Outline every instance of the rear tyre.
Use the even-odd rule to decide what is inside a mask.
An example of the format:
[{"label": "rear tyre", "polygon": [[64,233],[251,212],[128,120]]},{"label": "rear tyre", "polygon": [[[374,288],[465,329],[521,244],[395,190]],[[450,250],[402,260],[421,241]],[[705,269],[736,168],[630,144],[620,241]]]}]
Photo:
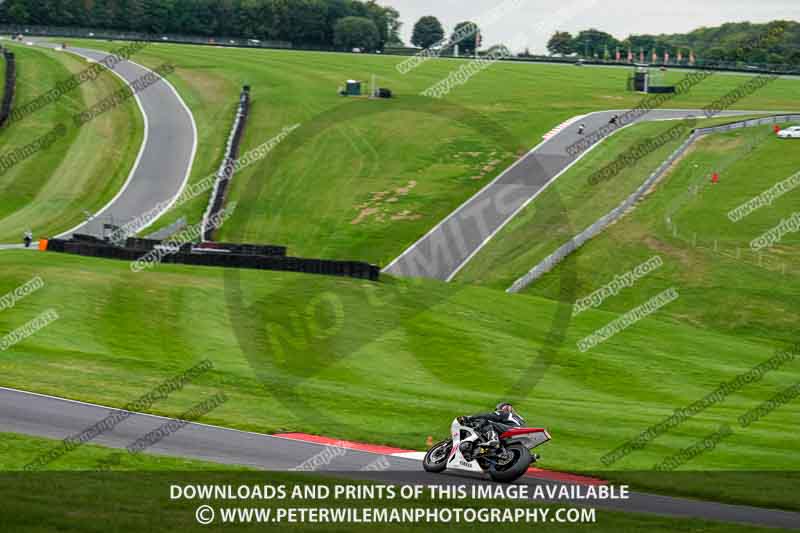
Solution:
[{"label": "rear tyre", "polygon": [[433,446],[427,453],[423,461],[423,466],[426,472],[440,473],[446,469],[447,463],[452,447],[452,439],[448,439]]},{"label": "rear tyre", "polygon": [[512,444],[505,449],[513,455],[511,460],[504,464],[495,464],[489,467],[489,474],[493,481],[504,483],[510,483],[516,480],[526,472],[532,460],[529,450],[521,444]]}]

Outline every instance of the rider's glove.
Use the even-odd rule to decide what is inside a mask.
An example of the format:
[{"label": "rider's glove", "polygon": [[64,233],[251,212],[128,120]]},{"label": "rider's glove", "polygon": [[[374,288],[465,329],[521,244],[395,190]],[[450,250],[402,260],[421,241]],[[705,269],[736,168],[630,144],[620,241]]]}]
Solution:
[{"label": "rider's glove", "polygon": [[469,417],[465,416],[459,416],[457,420],[461,425],[465,425],[469,423]]}]

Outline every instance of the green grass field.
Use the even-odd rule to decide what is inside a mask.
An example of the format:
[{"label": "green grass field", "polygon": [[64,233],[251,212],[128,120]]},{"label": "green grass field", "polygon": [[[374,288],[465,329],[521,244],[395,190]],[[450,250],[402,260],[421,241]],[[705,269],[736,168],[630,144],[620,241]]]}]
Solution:
[{"label": "green grass field", "polygon": [[[187,387],[183,393],[153,407],[155,413],[174,416],[207,395],[222,389],[231,400],[206,418],[206,422],[262,432],[301,431],[422,449],[427,435],[442,436],[455,414],[484,411],[501,397],[513,397],[530,423],[547,427],[555,437],[543,450],[543,467],[574,471],[604,471],[601,457],[648,427],[708,394],[721,383],[769,358],[782,343],[771,339],[749,340],[692,326],[647,319],[587,353],[579,353],[575,342],[618,316],[608,311],[588,311],[567,325],[571,307],[538,297],[513,296],[491,289],[428,282],[416,283],[388,279],[383,283],[259,271],[227,272],[221,269],[162,266],[152,272],[133,274],[126,263],[40,253],[8,252],[0,254],[0,264],[5,272],[0,294],[39,274],[47,286],[0,315],[0,330],[10,331],[52,307],[62,318],[4,353],[0,359],[1,385],[118,406],[207,357],[215,363],[215,369]],[[714,451],[696,458],[686,469],[796,470],[799,466],[790,441],[799,411],[790,404],[747,430],[739,430]],[[789,365],[769,374],[614,465],[614,469],[645,470],[754,407],[795,380]]]},{"label": "green grass field", "polygon": [[[432,60],[404,76],[394,68],[403,58],[384,56],[239,49],[156,44],[137,54],[137,61],[152,67],[167,61],[175,63],[176,71],[170,78],[194,113],[201,137],[191,181],[216,172],[242,84],[252,86],[253,107],[242,150],[252,149],[277,135],[285,127],[300,123],[300,127],[265,159],[236,175],[229,199],[237,202],[237,212],[219,231],[219,240],[285,244],[294,255],[365,260],[384,265],[541,139],[542,135],[571,116],[598,110],[633,107],[642,96],[624,91],[629,70],[619,68],[585,69],[556,65],[498,63],[439,101],[417,95],[459,67],[460,61]],[[794,107],[797,80],[778,80],[735,105],[736,109],[780,110]],[[666,107],[703,107],[747,80],[744,76],[720,75],[711,77]],[[335,93],[346,78],[369,80],[374,73],[379,86],[390,87],[398,97],[391,101],[346,100]],[[177,208],[152,227],[160,227],[181,215],[198,222],[207,202],[204,196]],[[75,40],[75,44],[110,50],[120,43]],[[678,82],[686,73],[669,72],[666,81]]]},{"label": "green grass field", "polygon": [[[130,100],[80,128],[72,122],[71,117],[122,87],[122,82],[111,73],[104,73],[93,81],[85,83],[45,107],[18,121],[10,123],[0,131],[0,154],[4,155],[30,144],[60,124],[66,127],[65,133],[52,144],[0,174],[0,242],[20,242],[25,231],[31,228],[36,238],[51,236],[68,230],[85,219],[84,211],[94,213],[105,205],[119,190],[127,178],[140,147],[143,133],[143,122],[135,102]],[[19,45],[8,45],[16,53],[18,82],[14,105],[20,107],[51,90],[60,81],[88,67],[87,63],[70,54]]]},{"label": "green grass field", "polygon": [[[360,483],[352,480],[292,473],[252,473],[201,461],[188,461],[153,455],[132,455],[96,445],[84,445],[58,461],[47,475],[13,473],[25,463],[32,452],[48,452],[58,441],[0,432],[0,466],[3,470],[0,497],[4,502],[4,513],[0,514],[0,526],[4,531],[27,532],[47,532],[57,530],[90,531],[126,531],[156,528],[160,530],[203,531],[208,527],[197,524],[194,518],[195,507],[207,501],[169,500],[170,486],[175,484],[258,485],[284,485],[290,495],[294,485],[327,485]],[[737,525],[597,510],[595,524],[536,524],[537,530],[566,532],[590,530],[604,532],[654,532],[702,531],[710,533],[751,533],[765,529]],[[273,500],[250,500],[251,506],[273,509],[292,507],[404,507],[408,506],[439,507],[445,504],[426,497],[415,501],[368,500],[344,502],[333,498],[301,501]],[[404,532],[419,531],[484,531],[486,524],[457,524],[379,525],[382,531]],[[299,524],[280,526],[295,531],[374,531],[377,525],[335,524]],[[479,507],[510,508],[513,504],[496,501],[453,500],[446,503],[451,507]],[[85,472],[109,461],[119,465],[104,473]],[[264,524],[230,525],[226,529],[262,530]],[[245,507],[245,501],[231,502],[230,507]],[[209,501],[217,508],[225,506],[225,502]],[[226,473],[214,473],[223,467]]]},{"label": "green grass field", "polygon": [[[125,451],[92,444],[87,444],[76,449],[48,465],[48,472],[68,471],[131,472],[216,471],[243,471],[247,468],[195,460],[191,460],[154,454],[132,454]],[[57,440],[10,433],[0,433],[0,472],[20,471],[34,457],[49,452],[61,442]]]},{"label": "green grass field", "polygon": [[[691,133],[687,128],[682,135],[649,153],[634,164],[624,168],[611,179],[592,186],[588,181],[595,172],[612,163],[639,143],[664,133],[677,125],[678,121],[660,121],[637,124],[624,128],[594,148],[550,185],[538,198],[519,213],[484,246],[456,276],[455,282],[478,284],[504,290],[560,246],[616,207],[640,186],[644,181]],[[696,127],[706,127],[730,122],[735,119],[728,117],[699,120]],[[734,120],[753,117],[738,117]]]},{"label": "green grass field", "polygon": [[[777,246],[760,254],[749,250],[749,242],[791,215],[797,206],[796,191],[788,193],[735,224],[726,216],[729,211],[800,170],[800,154],[794,144],[776,138],[764,127],[704,137],[680,162],[672,172],[638,208],[576,253],[574,259],[585,274],[579,285],[580,296],[587,295],[610,280],[655,255],[663,257],[664,266],[629,289],[606,301],[601,308],[614,312],[624,312],[661,290],[674,285],[682,296],[658,314],[674,323],[691,324],[743,339],[769,339],[790,344],[798,342],[797,327],[800,317],[793,303],[800,286],[798,275],[800,271],[798,235],[789,233]],[[558,297],[560,270],[556,269],[530,288],[526,293],[542,297]],[[713,171],[720,172],[721,182],[715,186],[709,182]]]},{"label": "green grass field", "polygon": [[[211,358],[216,368],[176,396],[153,407],[155,413],[175,416],[204,396],[223,389],[231,400],[203,421],[262,432],[293,430],[422,449],[427,436],[443,436],[454,415],[486,410],[502,398],[513,398],[530,423],[549,428],[555,439],[542,449],[544,468],[602,473],[601,456],[771,356],[776,349],[796,341],[795,280],[742,262],[711,258],[709,251],[685,246],[695,231],[728,244],[747,241],[780,219],[768,208],[737,224],[737,242],[725,225],[724,209],[784,177],[799,160],[771,141],[748,153],[738,141],[713,139],[696,149],[637,210],[523,295],[511,296],[495,289],[530,268],[544,247],[527,249],[526,215],[509,225],[509,249],[497,249],[488,261],[511,253],[515,261],[491,279],[483,262],[463,274],[490,287],[388,279],[380,283],[282,273],[165,266],[137,275],[125,263],[51,254],[0,252],[0,295],[39,274],[47,286],[0,315],[0,331],[11,331],[51,307],[61,319],[0,355],[0,385],[120,406],[202,359]],[[157,45],[145,49],[135,60],[151,67],[171,59],[178,68],[171,78],[195,114],[201,136],[192,181],[216,170],[241,84],[252,84],[254,105],[243,149],[254,148],[291,124],[303,125],[265,159],[236,176],[231,196],[240,206],[219,238],[289,245],[292,254],[387,262],[565,118],[589,111],[634,105],[638,97],[623,91],[627,70],[497,64],[439,103],[413,96],[453,70],[458,63],[436,60],[403,77],[393,69],[399,58]],[[692,461],[684,470],[799,470],[792,439],[800,411],[791,403]],[[770,373],[614,465],[617,470],[644,471],[764,401],[796,379],[793,365]],[[666,266],[598,309],[571,319],[572,301],[564,298],[574,275],[578,297],[656,253],[663,254]],[[677,285],[682,298],[587,353],[579,352],[576,343],[656,292]],[[576,227],[625,196],[644,176],[623,173],[585,213],[582,201],[588,196],[578,165],[559,191],[570,203]],[[658,489],[720,499],[797,508],[793,492],[701,484]],[[346,78],[368,79],[373,72],[399,95],[394,102],[343,100],[334,90]],[[738,108],[791,109],[797,81],[781,80],[739,103]],[[702,107],[747,78],[714,76],[670,107]],[[749,157],[726,167],[722,185],[675,203],[706,171],[740,153]],[[605,159],[634,139],[627,129],[589,156]],[[161,225],[183,214],[196,221],[206,202],[203,197],[170,212]],[[663,222],[667,211],[678,229],[677,237]],[[118,43],[91,42],[92,47],[117,47]],[[731,195],[718,196],[729,182]]]}]

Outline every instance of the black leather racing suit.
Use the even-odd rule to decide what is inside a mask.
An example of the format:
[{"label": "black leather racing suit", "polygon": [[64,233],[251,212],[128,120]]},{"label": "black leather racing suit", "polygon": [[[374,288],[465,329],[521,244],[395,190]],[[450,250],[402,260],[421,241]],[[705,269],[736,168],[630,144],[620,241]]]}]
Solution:
[{"label": "black leather racing suit", "polygon": [[507,413],[500,411],[494,411],[494,412],[467,417],[465,417],[465,424],[469,425],[477,429],[484,437],[487,441],[490,440],[490,429],[496,431],[498,436],[509,429],[516,427],[522,427],[525,422],[523,418],[515,413]]}]

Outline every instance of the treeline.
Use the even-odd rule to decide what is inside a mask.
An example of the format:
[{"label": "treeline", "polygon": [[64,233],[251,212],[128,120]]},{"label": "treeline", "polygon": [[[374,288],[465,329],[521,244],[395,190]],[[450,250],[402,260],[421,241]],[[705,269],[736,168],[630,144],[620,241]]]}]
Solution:
[{"label": "treeline", "polygon": [[588,58],[615,59],[618,49],[624,59],[631,50],[637,61],[642,51],[648,61],[654,51],[661,61],[666,51],[671,59],[681,56],[687,59],[691,53],[700,61],[724,61],[763,64],[767,63],[800,65],[800,23],[793,21],[774,21],[766,24],[738,23],[728,23],[715,27],[703,27],[686,34],[662,34],[658,35],[634,34],[620,40],[605,32],[595,29],[584,30],[575,35],[565,32],[555,32],[548,44],[548,50],[551,54],[566,55],[576,54]]},{"label": "treeline", "polygon": [[[365,44],[370,48],[381,48],[386,44],[400,43],[399,32],[400,28],[399,13],[392,8],[381,6],[374,1],[340,0],[7,0],[0,5],[0,22],[5,24],[80,27],[159,34],[165,33],[208,36],[225,36],[320,45],[348,45],[359,42],[362,33],[367,32]],[[337,41],[337,23],[340,34]]]}]

